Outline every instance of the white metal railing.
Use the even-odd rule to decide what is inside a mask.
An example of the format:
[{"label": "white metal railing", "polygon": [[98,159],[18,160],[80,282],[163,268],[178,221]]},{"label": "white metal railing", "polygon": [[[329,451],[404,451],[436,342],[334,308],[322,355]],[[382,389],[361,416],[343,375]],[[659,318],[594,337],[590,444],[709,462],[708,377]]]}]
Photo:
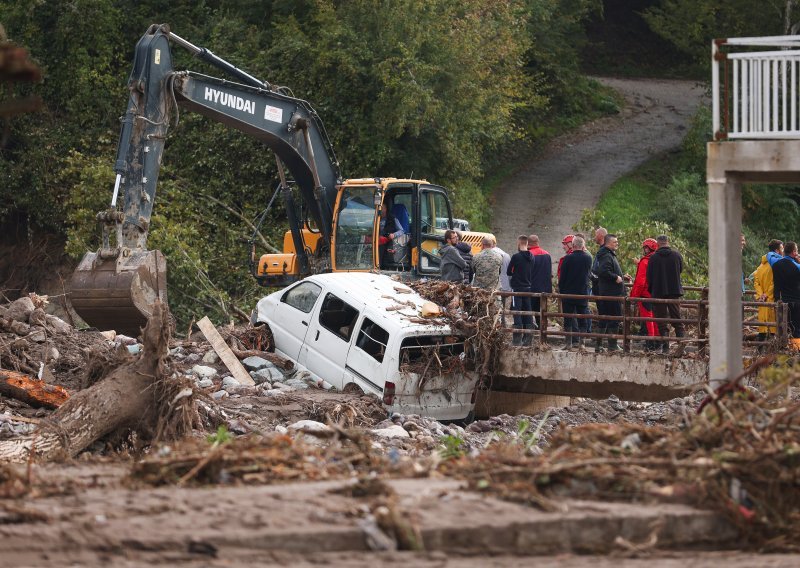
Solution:
[{"label": "white metal railing", "polygon": [[[800,36],[769,36],[771,37],[717,39],[712,44],[712,104],[714,139],[725,139],[800,139],[800,119],[798,111],[800,92]],[[741,47],[740,52],[732,52],[731,47]]]}]

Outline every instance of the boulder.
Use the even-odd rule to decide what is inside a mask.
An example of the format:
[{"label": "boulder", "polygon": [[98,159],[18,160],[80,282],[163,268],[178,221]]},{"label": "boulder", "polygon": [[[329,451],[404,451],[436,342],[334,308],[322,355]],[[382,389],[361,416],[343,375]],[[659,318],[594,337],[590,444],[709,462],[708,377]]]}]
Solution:
[{"label": "boulder", "polygon": [[213,380],[209,378],[199,378],[196,382],[197,386],[202,389],[208,388],[213,386]]},{"label": "boulder", "polygon": [[330,427],[320,422],[311,420],[300,420],[288,426],[288,430],[292,431],[296,431],[301,430],[315,432],[331,432],[332,430]]},{"label": "boulder", "polygon": [[214,364],[219,361],[219,357],[215,351],[208,351],[202,358],[202,362],[208,364]]},{"label": "boulder", "polygon": [[190,373],[202,379],[205,378],[211,379],[215,378],[218,374],[217,370],[212,367],[200,365],[196,365],[190,369]]},{"label": "boulder", "polygon": [[211,397],[215,400],[220,400],[224,398],[229,397],[229,393],[227,391],[221,390],[213,393],[211,393]]},{"label": "boulder", "polygon": [[27,322],[30,315],[35,309],[35,305],[29,296],[24,296],[12,302],[8,307],[6,317],[16,320],[16,321]]},{"label": "boulder", "polygon": [[37,308],[29,314],[28,318],[28,322],[31,326],[46,327],[46,314],[42,308]]},{"label": "boulder", "polygon": [[410,434],[402,426],[394,424],[394,425],[384,428],[371,430],[372,434],[381,438],[387,439],[402,438],[409,438]]},{"label": "boulder", "polygon": [[46,341],[46,332],[42,329],[36,329],[30,333],[25,337],[29,341],[40,343]]},{"label": "boulder", "polygon": [[[304,390],[309,388],[308,383],[303,379],[293,378],[285,381],[284,384],[289,387],[299,390]],[[275,384],[280,384],[279,382]]]},{"label": "boulder", "polygon": [[10,320],[9,329],[17,335],[22,336],[27,335],[30,331],[30,326],[26,323],[16,320]]},{"label": "boulder", "polygon": [[261,369],[256,371],[252,371],[250,374],[257,385],[265,382],[282,381],[285,379],[284,374],[273,364],[268,362],[268,365]]},{"label": "boulder", "polygon": [[223,387],[232,386],[236,387],[241,386],[241,383],[231,376],[225,376],[222,381],[222,385]]},{"label": "boulder", "polygon": [[244,359],[242,363],[248,371],[257,371],[266,367],[270,362],[263,358],[255,356],[251,356]]},{"label": "boulder", "polygon": [[47,326],[53,331],[57,334],[68,334],[72,332],[74,328],[68,323],[58,317],[53,315],[47,314],[45,317]]}]

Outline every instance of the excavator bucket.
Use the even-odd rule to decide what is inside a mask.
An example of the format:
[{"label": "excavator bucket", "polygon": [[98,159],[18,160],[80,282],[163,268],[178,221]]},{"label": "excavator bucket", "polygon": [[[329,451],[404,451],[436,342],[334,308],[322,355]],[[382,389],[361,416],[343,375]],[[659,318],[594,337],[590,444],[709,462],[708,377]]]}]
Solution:
[{"label": "excavator bucket", "polygon": [[160,251],[126,251],[127,255],[120,254],[103,258],[100,253],[86,253],[71,278],[71,302],[78,315],[91,326],[104,330],[112,330],[134,337],[138,336],[152,312],[156,299],[167,301],[166,259]]}]

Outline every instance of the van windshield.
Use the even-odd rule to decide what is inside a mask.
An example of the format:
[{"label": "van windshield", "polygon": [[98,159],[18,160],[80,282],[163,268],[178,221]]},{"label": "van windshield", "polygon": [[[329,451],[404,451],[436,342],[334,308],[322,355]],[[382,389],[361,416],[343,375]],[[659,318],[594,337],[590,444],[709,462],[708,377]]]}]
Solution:
[{"label": "van windshield", "polygon": [[367,270],[374,267],[372,238],[375,219],[374,194],[377,188],[373,186],[358,186],[346,188],[343,192],[340,202],[340,206],[335,235],[335,260],[337,269],[362,269]]},{"label": "van windshield", "polygon": [[401,371],[423,373],[426,369],[439,371],[461,363],[464,351],[464,338],[451,335],[421,335],[406,338],[402,341],[400,349],[400,363],[399,367]]}]

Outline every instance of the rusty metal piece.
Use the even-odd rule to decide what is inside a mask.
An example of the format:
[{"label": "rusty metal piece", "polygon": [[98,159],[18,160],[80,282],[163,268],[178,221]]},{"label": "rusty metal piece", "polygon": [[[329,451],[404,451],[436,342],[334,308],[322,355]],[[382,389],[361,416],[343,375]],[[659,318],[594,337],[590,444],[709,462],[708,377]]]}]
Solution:
[{"label": "rusty metal piece", "polygon": [[167,302],[166,258],[159,250],[150,251],[122,249],[114,257],[106,258],[108,250],[85,254],[72,276],[70,298],[75,311],[90,325],[102,330],[112,329],[118,332],[137,337],[153,311],[156,300]]}]

